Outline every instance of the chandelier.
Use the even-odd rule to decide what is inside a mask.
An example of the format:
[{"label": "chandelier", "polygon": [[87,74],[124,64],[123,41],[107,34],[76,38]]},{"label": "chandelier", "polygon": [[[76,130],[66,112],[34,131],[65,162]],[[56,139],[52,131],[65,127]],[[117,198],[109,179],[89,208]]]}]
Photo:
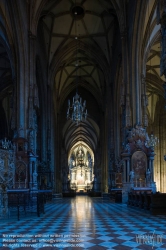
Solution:
[{"label": "chandelier", "polygon": [[[82,99],[78,94],[76,90],[76,94],[73,98],[73,102],[71,106],[70,104],[70,100],[68,100],[67,118],[68,119],[70,119],[78,125],[81,121],[86,120],[87,116],[87,110],[85,110],[86,105],[86,101],[85,100],[82,104]],[[76,6],[76,3],[72,10],[73,16],[75,20],[75,37],[76,45],[80,44],[79,43],[76,28],[76,21],[77,17],[79,20],[79,16],[83,14],[83,10],[80,6]],[[77,69],[79,65],[78,64],[78,58],[77,54],[78,48],[76,50],[76,61],[75,65],[76,69],[76,81],[78,85]]]},{"label": "chandelier", "polygon": [[67,119],[70,119],[78,125],[78,123],[84,120],[86,120],[87,116],[87,109],[85,112],[86,102],[85,100],[82,105],[82,98],[78,95],[77,91],[76,94],[73,98],[73,102],[71,107],[70,104],[70,100],[68,100],[68,106],[67,115]]}]

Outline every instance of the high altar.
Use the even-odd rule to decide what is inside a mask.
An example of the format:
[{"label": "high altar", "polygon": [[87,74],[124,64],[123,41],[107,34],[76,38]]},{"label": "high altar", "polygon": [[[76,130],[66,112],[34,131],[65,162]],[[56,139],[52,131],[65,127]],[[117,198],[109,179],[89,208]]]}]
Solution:
[{"label": "high altar", "polygon": [[[93,176],[93,168],[94,168],[93,164],[94,160],[93,159],[93,155],[91,151],[86,146],[80,145],[74,149],[72,150],[70,155],[69,158],[69,177],[68,175],[70,182],[70,188],[75,190],[78,192],[83,191],[81,192],[87,191],[87,190],[92,188]],[[67,186],[65,190],[65,185],[62,190],[67,191]]]}]

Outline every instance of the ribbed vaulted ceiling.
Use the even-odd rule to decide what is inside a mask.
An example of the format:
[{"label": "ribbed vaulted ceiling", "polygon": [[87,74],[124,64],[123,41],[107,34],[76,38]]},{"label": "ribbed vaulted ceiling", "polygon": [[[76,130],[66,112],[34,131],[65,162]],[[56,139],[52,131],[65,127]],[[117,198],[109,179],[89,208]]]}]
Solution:
[{"label": "ribbed vaulted ceiling", "polygon": [[[102,108],[100,104],[103,102],[103,97],[105,93],[108,77],[112,63],[112,45],[114,40],[115,24],[117,25],[117,19],[113,4],[113,1],[99,0],[79,0],[75,1],[71,0],[60,0],[62,1],[49,0],[43,11],[41,20],[48,63],[48,67],[55,71],[54,80],[54,88],[56,95],[61,101],[61,106],[63,106],[67,98],[66,93],[68,93],[68,95],[78,87],[83,89],[92,94],[98,104],[92,112],[96,112],[100,113]],[[86,142],[89,146],[95,150],[100,133],[100,124],[94,118],[92,113],[89,113],[88,100],[87,101],[88,119],[77,127],[69,121],[64,125],[63,134],[66,148],[68,149],[80,140]],[[88,99],[86,93],[83,98]]]}]

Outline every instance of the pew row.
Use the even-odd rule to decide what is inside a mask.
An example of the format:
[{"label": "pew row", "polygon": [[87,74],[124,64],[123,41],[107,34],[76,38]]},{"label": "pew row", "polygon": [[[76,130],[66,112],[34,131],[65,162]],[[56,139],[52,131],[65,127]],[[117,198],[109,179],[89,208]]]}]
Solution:
[{"label": "pew row", "polygon": [[132,191],[128,193],[128,200],[127,204],[128,206],[146,210],[147,211],[151,211],[149,212],[153,215],[166,215],[166,193],[162,193],[156,192],[158,193],[153,193],[149,190],[150,191],[140,191],[136,190],[138,191]]}]

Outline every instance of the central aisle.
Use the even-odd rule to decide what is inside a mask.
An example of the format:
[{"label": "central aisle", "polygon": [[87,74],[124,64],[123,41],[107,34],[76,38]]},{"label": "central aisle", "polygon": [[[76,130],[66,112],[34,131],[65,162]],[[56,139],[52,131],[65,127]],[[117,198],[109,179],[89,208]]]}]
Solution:
[{"label": "central aisle", "polygon": [[[95,250],[104,249],[117,249],[121,250],[134,249],[152,249],[153,245],[155,249],[166,249],[166,216],[153,216],[148,212],[144,212],[133,208],[129,208],[124,204],[117,204],[101,198],[91,198],[87,196],[76,196],[76,198],[63,198],[55,199],[52,203],[46,204],[45,214],[40,217],[25,215],[27,216],[22,215],[19,222],[13,218],[1,222],[0,225],[1,242],[0,249],[3,249],[3,243],[4,235],[15,235],[16,239],[19,239],[17,246],[13,247],[15,249],[24,249],[22,250],[32,249],[34,248],[29,247],[33,245],[35,249],[49,250],[56,249],[91,249]],[[144,237],[156,236],[154,243],[147,240],[143,242],[143,234]],[[27,247],[20,245],[28,239],[31,244]],[[37,240],[34,244],[32,240]]]}]

